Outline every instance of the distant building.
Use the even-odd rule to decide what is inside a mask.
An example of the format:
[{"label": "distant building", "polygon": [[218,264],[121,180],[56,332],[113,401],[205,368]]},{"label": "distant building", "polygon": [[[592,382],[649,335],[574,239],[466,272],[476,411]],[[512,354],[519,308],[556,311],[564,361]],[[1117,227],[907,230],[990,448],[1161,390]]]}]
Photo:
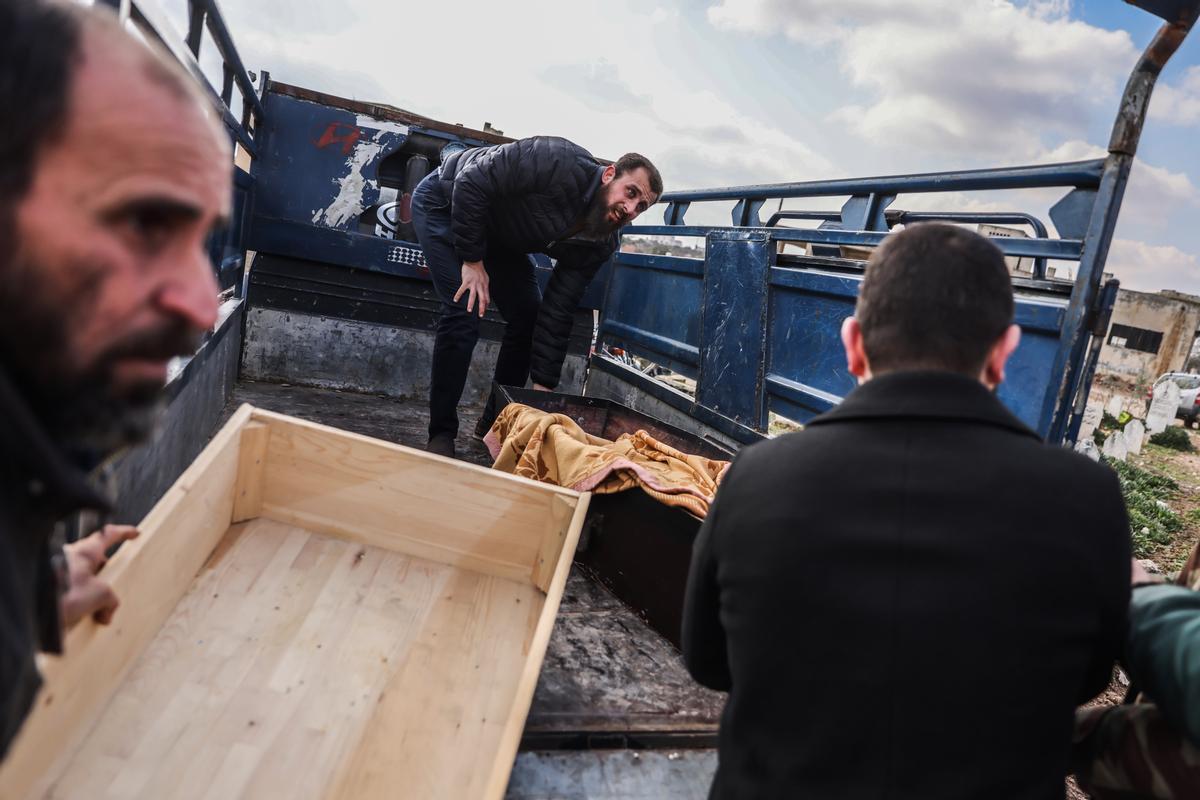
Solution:
[{"label": "distant building", "polygon": [[1184,371],[1200,327],[1200,297],[1171,290],[1149,293],[1120,289],[1104,344],[1100,354],[1096,377],[1096,383],[1140,393],[1162,373]]}]

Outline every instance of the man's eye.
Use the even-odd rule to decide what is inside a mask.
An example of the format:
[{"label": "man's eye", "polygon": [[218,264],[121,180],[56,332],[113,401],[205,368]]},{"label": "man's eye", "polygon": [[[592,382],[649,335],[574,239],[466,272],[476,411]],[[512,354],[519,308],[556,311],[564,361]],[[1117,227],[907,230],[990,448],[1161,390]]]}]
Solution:
[{"label": "man's eye", "polygon": [[139,246],[149,249],[156,249],[165,244],[171,233],[173,225],[170,217],[151,209],[133,210],[126,217],[124,226]]}]

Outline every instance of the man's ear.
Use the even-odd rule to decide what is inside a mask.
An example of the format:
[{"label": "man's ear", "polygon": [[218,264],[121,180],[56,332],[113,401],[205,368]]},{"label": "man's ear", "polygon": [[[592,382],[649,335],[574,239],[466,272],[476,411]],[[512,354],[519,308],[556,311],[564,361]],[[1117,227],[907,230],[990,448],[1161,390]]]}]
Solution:
[{"label": "man's ear", "polygon": [[1008,360],[1019,344],[1021,336],[1021,329],[1015,324],[1011,324],[992,347],[987,357],[981,377],[981,381],[991,389],[995,389],[1005,378],[1005,368]]},{"label": "man's ear", "polygon": [[844,320],[841,327],[841,339],[844,347],[849,372],[859,378],[860,383],[870,377],[870,369],[863,345],[863,340],[861,327],[856,318],[852,316]]},{"label": "man's ear", "polygon": [[614,178],[616,174],[615,165],[609,165],[602,171],[602,185],[605,185],[611,182]]}]

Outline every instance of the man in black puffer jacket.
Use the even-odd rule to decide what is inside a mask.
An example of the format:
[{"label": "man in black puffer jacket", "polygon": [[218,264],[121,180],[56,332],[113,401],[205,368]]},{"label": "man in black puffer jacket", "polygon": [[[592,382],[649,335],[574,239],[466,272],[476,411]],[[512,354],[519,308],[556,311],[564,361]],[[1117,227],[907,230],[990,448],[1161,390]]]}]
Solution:
[{"label": "man in black puffer jacket", "polygon": [[[590,280],[618,246],[618,230],[656,202],[663,189],[657,169],[643,156],[630,152],[610,166],[601,166],[587,150],[559,137],[533,137],[495,146],[466,150],[449,156],[438,170],[426,177],[412,194],[413,223],[442,306],[437,328],[432,365],[428,451],[453,456],[458,423],[457,409],[485,310],[493,301],[507,323],[495,371],[498,383],[521,386],[531,376],[536,389],[553,389],[558,383],[575,310]],[[556,261],[544,298],[536,281],[531,253],[545,253]]]}]

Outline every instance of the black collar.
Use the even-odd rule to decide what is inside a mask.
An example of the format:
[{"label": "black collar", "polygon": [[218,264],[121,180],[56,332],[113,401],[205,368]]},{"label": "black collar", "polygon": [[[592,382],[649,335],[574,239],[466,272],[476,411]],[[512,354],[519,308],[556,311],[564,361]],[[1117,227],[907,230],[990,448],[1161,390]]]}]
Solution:
[{"label": "black collar", "polygon": [[0,471],[0,495],[7,496],[41,514],[58,519],[81,509],[109,510],[110,503],[88,483],[86,471],[71,461],[61,448],[54,443],[4,370],[0,367],[0,451],[3,455]]},{"label": "black collar", "polygon": [[835,408],[809,421],[805,427],[851,420],[897,418],[958,420],[977,422],[996,426],[1039,439],[1038,435],[1011,413],[992,392],[976,379],[955,373],[929,370],[915,370],[889,373],[873,378],[856,388]]}]

